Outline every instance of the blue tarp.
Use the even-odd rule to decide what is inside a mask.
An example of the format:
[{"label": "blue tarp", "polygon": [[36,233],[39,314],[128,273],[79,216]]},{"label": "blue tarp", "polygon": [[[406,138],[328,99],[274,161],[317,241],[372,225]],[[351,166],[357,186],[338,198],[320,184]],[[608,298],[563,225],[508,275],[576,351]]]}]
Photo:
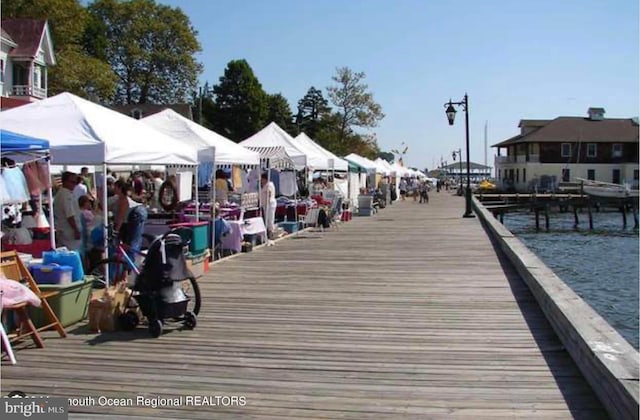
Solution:
[{"label": "blue tarp", "polygon": [[2,129],[0,132],[0,150],[3,152],[13,152],[36,151],[49,150],[49,141],[19,134]]}]

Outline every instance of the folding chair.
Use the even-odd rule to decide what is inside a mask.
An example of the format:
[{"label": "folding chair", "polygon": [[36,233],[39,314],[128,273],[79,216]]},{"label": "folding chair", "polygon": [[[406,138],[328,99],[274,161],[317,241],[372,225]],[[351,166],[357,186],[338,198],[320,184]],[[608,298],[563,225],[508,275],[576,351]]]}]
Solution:
[{"label": "folding chair", "polygon": [[31,336],[36,346],[42,348],[44,344],[39,333],[54,328],[62,338],[67,336],[65,330],[58,318],[51,308],[48,299],[58,295],[59,291],[54,291],[42,292],[30,273],[20,259],[16,251],[7,251],[0,253],[0,269],[5,275],[9,279],[21,282],[26,282],[26,286],[34,292],[41,300],[41,306],[49,323],[37,329],[34,325],[27,310],[28,304],[24,303],[3,308],[6,310],[14,310],[18,318],[19,324],[17,334],[12,337],[10,335],[10,341],[14,342],[26,337]]},{"label": "folding chair", "polygon": [[341,221],[342,211],[343,198],[338,196],[333,202],[328,214],[330,225],[336,228],[336,230],[340,230],[338,225]]},{"label": "folding chair", "polygon": [[299,221],[302,225],[302,229],[309,227],[318,227],[319,223],[318,224],[318,219],[320,212],[321,208],[312,208],[307,210],[307,213],[304,215],[299,215]]}]

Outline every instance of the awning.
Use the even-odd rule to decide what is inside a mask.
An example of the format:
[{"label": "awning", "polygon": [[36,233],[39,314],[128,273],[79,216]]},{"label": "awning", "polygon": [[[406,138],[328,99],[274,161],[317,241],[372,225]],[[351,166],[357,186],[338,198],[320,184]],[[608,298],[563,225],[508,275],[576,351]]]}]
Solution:
[{"label": "awning", "polygon": [[293,161],[287,154],[283,146],[270,146],[266,147],[248,146],[244,146],[248,149],[259,153],[262,168],[263,167],[281,169],[296,169]]}]

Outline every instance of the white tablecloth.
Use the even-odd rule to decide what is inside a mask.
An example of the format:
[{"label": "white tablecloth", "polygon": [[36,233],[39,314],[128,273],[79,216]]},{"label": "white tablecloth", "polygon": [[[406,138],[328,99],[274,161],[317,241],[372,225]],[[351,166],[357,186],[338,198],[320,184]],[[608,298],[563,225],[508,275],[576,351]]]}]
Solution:
[{"label": "white tablecloth", "polygon": [[242,221],[228,221],[231,229],[230,233],[222,237],[221,242],[223,249],[231,250],[236,252],[240,252],[242,248],[242,244],[243,236],[247,234],[252,234],[261,235],[263,243],[266,242],[266,228],[263,219],[259,216],[254,218],[249,218]]}]

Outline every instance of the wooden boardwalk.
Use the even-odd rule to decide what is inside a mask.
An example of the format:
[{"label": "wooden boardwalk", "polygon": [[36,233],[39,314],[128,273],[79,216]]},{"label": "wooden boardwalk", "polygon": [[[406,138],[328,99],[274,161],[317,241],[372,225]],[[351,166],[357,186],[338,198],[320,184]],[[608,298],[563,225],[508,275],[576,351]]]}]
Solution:
[{"label": "wooden boardwalk", "polygon": [[[433,192],[428,206],[409,201],[397,203],[372,217],[362,217],[341,225],[339,231],[304,233],[217,264],[201,282],[204,299],[196,330],[168,332],[159,339],[151,339],[144,327],[130,333],[87,335],[82,325],[72,329],[67,339],[48,338],[44,349],[24,349],[17,352],[18,366],[2,365],[2,394],[16,389],[29,393],[71,397],[106,396],[134,399],[123,407],[83,405],[72,408],[79,418],[285,418],[474,418],[608,418],[605,411],[564,349],[518,274],[495,248],[477,219],[463,219],[464,198]],[[205,396],[243,396],[245,405],[207,407],[190,405],[154,407],[135,404],[138,395],[150,397]]]}]

